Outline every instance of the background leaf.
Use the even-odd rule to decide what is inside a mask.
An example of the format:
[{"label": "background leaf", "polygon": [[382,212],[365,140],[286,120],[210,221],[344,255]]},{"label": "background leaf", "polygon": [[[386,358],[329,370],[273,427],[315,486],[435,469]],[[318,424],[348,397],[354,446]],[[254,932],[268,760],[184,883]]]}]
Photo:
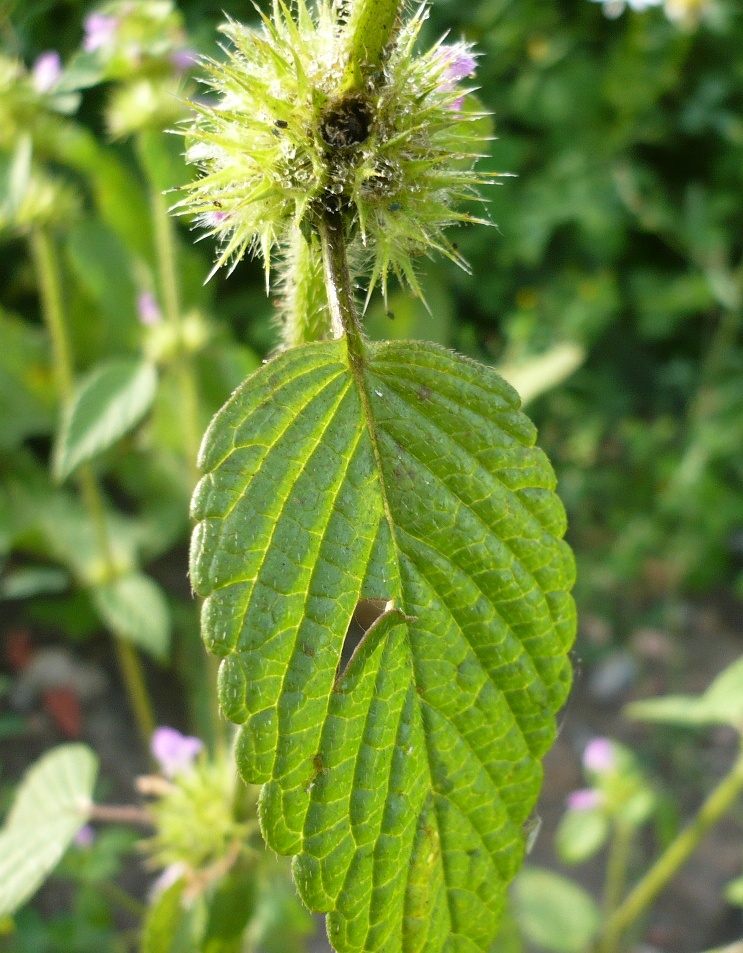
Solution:
[{"label": "background leaf", "polygon": [[107,583],[93,587],[91,593],[94,605],[101,618],[116,636],[133,643],[159,659],[165,659],[169,652],[171,628],[170,614],[164,593],[154,580],[142,573],[131,573]]},{"label": "background leaf", "polygon": [[55,475],[61,480],[66,478],[82,463],[92,459],[108,449],[140,421],[151,405],[155,395],[157,380],[155,368],[150,364],[137,360],[124,358],[112,360],[98,366],[80,382],[70,405],[66,411],[55,453],[54,465]]},{"label": "background leaf", "polygon": [[547,870],[528,866],[517,877],[513,888],[514,905],[518,922],[527,939],[540,949],[557,953],[585,953],[597,933],[600,921],[600,913],[597,905],[590,895],[571,881]]},{"label": "background leaf", "polygon": [[[538,794],[542,756],[554,737],[554,715],[569,689],[570,671],[566,653],[573,639],[572,558],[561,537],[565,524],[547,458],[534,447],[535,429],[518,410],[518,396],[494,372],[429,344],[391,342],[371,347],[365,369],[352,371],[344,340],[303,347],[281,355],[247,381],[216,418],[205,441],[202,464],[206,474],[195,495],[192,582],[205,601],[202,626],[210,649],[224,658],[220,681],[221,701],[228,717],[242,725],[237,757],[246,781],[263,784],[260,814],[266,840],[279,853],[296,854],[293,873],[309,908],[328,912],[331,943],[340,951],[440,950],[448,940],[486,951],[496,931],[507,884],[521,864],[524,847],[523,826]],[[389,610],[369,629],[344,672],[337,674],[345,635],[359,600],[387,601]]]},{"label": "background leaf", "polygon": [[87,820],[98,767],[97,758],[86,745],[70,744],[58,747],[44,755],[28,772],[22,781],[0,835],[0,916],[12,913],[32,895],[57,864],[77,832]]},{"label": "background leaf", "polygon": [[743,731],[743,658],[740,658],[721,673],[713,682],[705,692],[698,696],[678,695],[636,702],[626,707],[626,712],[630,717],[642,720],[688,726],[700,726],[716,724],[730,724],[739,731]]}]

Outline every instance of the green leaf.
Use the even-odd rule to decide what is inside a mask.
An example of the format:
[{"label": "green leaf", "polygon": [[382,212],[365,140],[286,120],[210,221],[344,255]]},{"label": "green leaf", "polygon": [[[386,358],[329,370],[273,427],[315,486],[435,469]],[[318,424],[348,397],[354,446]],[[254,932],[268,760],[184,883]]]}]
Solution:
[{"label": "green leaf", "polygon": [[[372,345],[363,360],[351,363],[345,339],[296,348],[277,357],[246,381],[215,419],[205,440],[200,464],[206,473],[195,494],[191,579],[203,603],[203,634],[210,649],[223,658],[219,694],[227,717],[241,725],[237,758],[246,781],[263,784],[259,812],[267,843],[279,853],[296,855],[293,875],[308,907],[327,913],[330,940],[339,951],[487,950],[496,932],[507,885],[523,861],[523,830],[541,784],[541,758],[555,737],[554,714],[564,701],[571,680],[567,652],[574,636],[573,561],[561,537],[566,524],[550,465],[534,444],[535,429],[518,410],[518,395],[492,371],[433,345],[403,341]],[[380,600],[388,608],[367,632],[345,671],[338,670],[350,618],[361,600]]]},{"label": "green leaf", "polygon": [[64,570],[48,567],[24,567],[8,573],[0,578],[0,600],[15,600],[50,594],[57,594],[69,588],[70,584],[70,577]]},{"label": "green leaf", "polygon": [[556,345],[544,354],[521,362],[499,367],[499,372],[518,392],[524,405],[542,394],[564,382],[583,364],[586,354],[584,348],[576,344],[567,342]]},{"label": "green leaf", "polygon": [[54,468],[56,477],[61,480],[69,476],[81,463],[91,460],[109,448],[139,422],[151,406],[155,395],[157,379],[155,368],[151,364],[132,359],[113,359],[98,366],[81,381],[66,411],[55,453]]},{"label": "green leaf", "polygon": [[159,894],[148,909],[143,926],[141,946],[141,953],[172,953],[177,946],[176,942],[184,916],[185,911],[182,901],[182,897],[186,884],[182,877]]},{"label": "green leaf", "polygon": [[69,844],[88,818],[97,770],[97,758],[87,746],[80,744],[68,744],[56,748],[44,755],[28,772],[22,781],[0,835],[0,916],[11,913],[28,900],[58,863]]},{"label": "green leaf", "polygon": [[743,877],[739,877],[726,885],[724,893],[725,898],[728,903],[734,906],[743,907]]},{"label": "green leaf", "polygon": [[703,694],[696,696],[679,695],[632,703],[627,707],[626,712],[630,717],[642,720],[694,727],[718,724],[731,725],[739,731],[743,731],[743,657],[734,662],[718,676]]},{"label": "green leaf", "polygon": [[301,902],[290,879],[289,871],[285,859],[267,855],[262,860],[257,875],[257,894],[255,906],[247,932],[248,950],[263,953],[307,953],[308,939],[315,931],[315,924],[312,916]]},{"label": "green leaf", "polygon": [[595,901],[582,888],[565,878],[544,869],[528,867],[521,872],[515,882],[513,894],[516,916],[522,931],[527,939],[541,949],[557,953],[585,953],[598,932],[600,913]]},{"label": "green leaf", "polygon": [[4,343],[0,353],[0,450],[13,451],[28,437],[51,432],[54,428],[56,395],[48,354],[48,341],[42,329],[0,311],[0,339]]},{"label": "green leaf", "polygon": [[583,862],[595,854],[605,844],[610,832],[610,825],[607,817],[601,809],[569,810],[562,819],[557,829],[555,837],[555,846],[560,859],[565,863],[571,864]]},{"label": "green leaf", "polygon": [[[142,325],[137,321],[136,300],[136,290],[131,259],[123,242],[113,230],[97,220],[83,219],[72,226],[67,236],[67,251],[73,271],[89,297],[99,308],[112,327],[114,343],[123,349],[122,345],[135,342],[141,335]],[[84,336],[92,341],[96,340],[104,329],[88,327]]]},{"label": "green leaf", "polygon": [[117,637],[133,643],[161,660],[167,658],[170,645],[171,623],[168,605],[162,589],[149,577],[140,573],[133,572],[107,583],[94,586],[91,590],[93,603],[102,620]]},{"label": "green leaf", "polygon": [[224,879],[220,881],[209,901],[208,916],[205,933],[201,946],[203,953],[240,953],[245,948],[242,940],[244,931],[253,913],[255,905],[255,863],[238,862]]}]

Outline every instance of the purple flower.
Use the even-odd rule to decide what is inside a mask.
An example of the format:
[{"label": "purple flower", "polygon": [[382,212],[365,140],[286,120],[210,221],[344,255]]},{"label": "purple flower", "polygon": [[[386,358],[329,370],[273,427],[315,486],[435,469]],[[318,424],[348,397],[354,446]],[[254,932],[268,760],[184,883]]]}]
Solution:
[{"label": "purple flower", "polygon": [[590,788],[576,790],[568,794],[566,800],[567,807],[571,810],[576,811],[585,811],[592,810],[601,806],[603,799],[601,792]]},{"label": "purple flower", "polygon": [[228,218],[228,212],[222,211],[206,212],[203,219],[203,223],[206,227],[217,228]]},{"label": "purple flower", "polygon": [[137,306],[138,316],[141,323],[146,326],[151,326],[155,325],[161,321],[162,315],[155,297],[150,291],[143,291],[138,295],[137,302]]},{"label": "purple flower", "polygon": [[95,12],[88,15],[84,21],[85,36],[82,47],[88,52],[93,52],[112,44],[119,26],[118,18],[104,15]]},{"label": "purple flower", "polygon": [[186,72],[198,63],[199,59],[199,55],[196,51],[189,49],[182,49],[173,52],[170,56],[170,61],[177,72]]},{"label": "purple flower", "polygon": [[92,845],[95,839],[95,830],[89,825],[87,824],[80,828],[74,838],[75,845],[81,848],[86,848]]},{"label": "purple flower", "polygon": [[32,81],[36,91],[43,94],[49,92],[59,81],[62,75],[62,67],[60,55],[56,50],[49,50],[41,54],[34,63],[32,70]]},{"label": "purple flower", "polygon": [[590,742],[586,747],[583,754],[583,765],[586,770],[595,774],[605,774],[613,771],[616,767],[616,756],[612,742],[607,738],[597,737]]},{"label": "purple flower", "polygon": [[151,751],[153,756],[158,763],[162,774],[170,778],[191,768],[194,760],[203,748],[203,743],[198,737],[185,736],[173,728],[164,726],[156,729],[152,736],[151,743]]},{"label": "purple flower", "polygon": [[[476,60],[467,44],[460,43],[452,46],[443,46],[439,48],[438,55],[444,66],[441,79],[437,89],[442,92],[451,92],[461,80],[473,75],[476,68]],[[450,103],[449,108],[455,111],[461,111],[464,100],[464,95]]]}]

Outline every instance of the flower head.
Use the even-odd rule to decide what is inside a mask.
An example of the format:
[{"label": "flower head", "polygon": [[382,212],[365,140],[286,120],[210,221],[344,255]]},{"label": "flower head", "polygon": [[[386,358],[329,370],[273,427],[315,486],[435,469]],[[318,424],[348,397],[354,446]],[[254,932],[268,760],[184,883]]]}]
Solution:
[{"label": "flower head", "polygon": [[187,158],[203,172],[180,206],[221,243],[215,268],[238,261],[246,252],[261,253],[268,277],[272,256],[282,254],[298,228],[311,230],[318,217],[329,212],[343,217],[353,259],[371,272],[370,290],[379,282],[385,292],[390,271],[419,293],[412,258],[436,249],[464,267],[465,263],[443,233],[447,225],[478,220],[454,207],[462,200],[478,199],[476,186],[486,180],[473,170],[483,141],[474,124],[484,114],[460,111],[464,93],[458,82],[473,72],[475,61],[468,44],[438,45],[418,56],[413,50],[426,13],[423,8],[398,31],[386,54],[384,66],[360,88],[349,87],[346,72],[347,47],[339,4],[318,0],[312,15],[305,0],[296,0],[296,23],[282,3],[274,2],[272,21],[265,17],[260,31],[231,21],[223,29],[233,47],[226,63],[206,61],[209,85],[218,98],[209,105],[194,103],[197,118],[189,130]]},{"label": "flower head", "polygon": [[176,730],[169,727],[164,726],[156,729],[152,736],[151,743],[152,755],[158,763],[163,774],[167,777],[171,778],[190,769],[196,757],[203,748],[203,743],[198,737],[185,736]]}]

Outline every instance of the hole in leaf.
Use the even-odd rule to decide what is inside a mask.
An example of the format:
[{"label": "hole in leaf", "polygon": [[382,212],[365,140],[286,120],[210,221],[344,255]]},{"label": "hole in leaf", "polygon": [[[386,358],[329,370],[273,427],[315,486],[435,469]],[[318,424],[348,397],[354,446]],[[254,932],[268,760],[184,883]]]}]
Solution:
[{"label": "hole in leaf", "polygon": [[335,685],[339,685],[345,676],[349,665],[353,657],[366,635],[372,627],[387,610],[391,603],[384,599],[362,600],[358,603],[346,633],[336,673]]}]

